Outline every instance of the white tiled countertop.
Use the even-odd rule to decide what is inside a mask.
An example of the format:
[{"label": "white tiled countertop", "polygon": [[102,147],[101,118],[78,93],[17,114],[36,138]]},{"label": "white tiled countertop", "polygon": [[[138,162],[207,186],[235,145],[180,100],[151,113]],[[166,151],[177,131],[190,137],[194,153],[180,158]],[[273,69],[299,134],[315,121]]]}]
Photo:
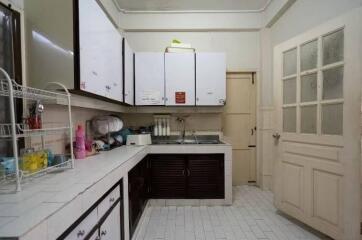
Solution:
[{"label": "white tiled countertop", "polygon": [[[0,239],[9,237],[25,239],[54,239],[62,233],[88,209],[109,189],[123,177],[126,178],[128,171],[149,153],[225,153],[225,173],[226,197],[231,204],[231,147],[227,144],[221,144],[219,145],[161,145],[139,146],[125,146],[84,159],[75,161],[75,168],[67,171],[46,175],[38,178],[29,183],[22,185],[23,189],[20,193],[4,194],[0,195]],[[124,184],[125,190],[124,192],[128,192],[127,188],[127,184]],[[129,205],[125,203],[125,208]]]}]

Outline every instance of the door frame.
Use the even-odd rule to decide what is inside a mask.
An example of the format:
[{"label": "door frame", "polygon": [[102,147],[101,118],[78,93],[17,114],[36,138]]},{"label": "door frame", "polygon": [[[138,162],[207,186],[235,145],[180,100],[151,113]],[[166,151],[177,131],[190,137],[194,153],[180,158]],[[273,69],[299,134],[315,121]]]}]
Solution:
[{"label": "door frame", "polygon": [[[345,45],[345,51],[344,66],[349,70],[347,74],[349,78],[354,78],[354,80],[344,82],[344,86],[348,91],[351,94],[347,97],[344,90],[344,103],[349,105],[343,108],[343,115],[348,117],[343,119],[343,136],[323,136],[312,135],[308,136],[307,142],[324,143],[330,142],[332,145],[343,147],[341,158],[349,160],[340,164],[341,176],[341,191],[339,195],[339,209],[337,229],[332,230],[320,222],[316,221],[313,211],[314,206],[308,206],[311,197],[310,193],[302,192],[302,207],[306,212],[297,212],[282,206],[281,201],[282,192],[281,188],[282,182],[281,162],[282,158],[282,146],[277,147],[277,157],[274,164],[274,170],[273,174],[274,178],[273,184],[275,191],[275,205],[279,208],[296,218],[324,233],[337,239],[360,239],[360,181],[361,158],[360,151],[361,147],[360,142],[360,125],[356,121],[360,122],[361,112],[361,98],[360,94],[361,86],[353,88],[352,84],[358,82],[362,75],[358,64],[353,64],[358,58],[361,62],[361,58],[358,46],[361,47],[361,29],[357,26],[361,19],[361,7],[349,12],[346,14],[331,20],[284,42],[274,48],[273,67],[274,95],[277,130],[281,132],[282,124],[282,86],[281,81],[282,57],[282,53],[299,45],[340,29],[345,29]],[[300,133],[283,133],[282,135],[286,136],[296,142],[301,141],[306,137],[300,136]],[[301,184],[311,184],[309,181],[305,181]],[[356,51],[352,50],[353,46],[357,47]],[[352,120],[352,127],[348,127]],[[357,102],[356,96],[358,96],[358,105]],[[283,137],[278,141],[282,141]]]}]

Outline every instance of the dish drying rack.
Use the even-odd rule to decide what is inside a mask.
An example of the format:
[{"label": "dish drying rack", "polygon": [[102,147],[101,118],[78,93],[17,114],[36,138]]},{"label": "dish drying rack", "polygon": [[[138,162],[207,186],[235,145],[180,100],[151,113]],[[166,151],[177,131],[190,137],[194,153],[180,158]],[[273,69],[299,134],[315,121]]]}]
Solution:
[{"label": "dish drying rack", "polygon": [[[4,69],[0,68],[0,96],[8,97],[9,101],[10,117],[10,123],[0,124],[0,141],[7,140],[11,140],[13,148],[13,156],[15,163],[15,172],[8,175],[4,174],[4,179],[0,180],[6,182],[15,180],[16,184],[16,191],[21,191],[21,187],[22,179],[28,177],[32,177],[44,174],[56,170],[67,169],[74,168],[74,163],[73,146],[72,142],[73,138],[72,120],[71,113],[71,95],[65,86],[56,82],[51,82],[47,84],[45,90],[22,86],[13,81]],[[68,160],[59,164],[45,167],[45,168],[29,173],[22,170],[19,167],[18,139],[36,136],[40,136],[41,138],[42,149],[45,149],[45,136],[51,134],[57,134],[66,132],[68,130],[70,146],[70,156]],[[37,101],[41,101],[45,103],[50,103],[66,102],[68,107],[68,124],[51,124],[50,126],[45,123],[41,129],[31,129],[25,124],[16,122],[15,112],[16,110],[14,100],[16,98],[21,99],[25,102],[28,100]],[[49,90],[52,88],[60,89],[62,90]]]}]

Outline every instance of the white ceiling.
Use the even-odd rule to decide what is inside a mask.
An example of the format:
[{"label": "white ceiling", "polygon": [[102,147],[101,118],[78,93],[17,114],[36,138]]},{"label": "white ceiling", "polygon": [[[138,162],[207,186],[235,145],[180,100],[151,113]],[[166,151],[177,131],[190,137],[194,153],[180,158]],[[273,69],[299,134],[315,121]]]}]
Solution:
[{"label": "white ceiling", "polygon": [[120,8],[126,11],[254,11],[262,9],[268,4],[269,0],[116,0]]}]

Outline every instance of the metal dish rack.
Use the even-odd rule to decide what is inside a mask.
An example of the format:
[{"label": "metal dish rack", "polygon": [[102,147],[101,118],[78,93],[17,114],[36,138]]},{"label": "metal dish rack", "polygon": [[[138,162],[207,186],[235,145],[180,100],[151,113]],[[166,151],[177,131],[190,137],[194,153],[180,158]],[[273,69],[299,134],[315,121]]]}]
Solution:
[{"label": "metal dish rack", "polygon": [[[10,117],[10,123],[0,124],[0,141],[5,140],[11,140],[13,147],[13,157],[15,161],[15,172],[11,174],[7,175],[4,172],[4,178],[0,180],[0,182],[16,181],[16,191],[21,191],[21,183],[23,178],[38,176],[56,170],[74,168],[73,141],[73,135],[71,111],[71,95],[65,86],[59,83],[53,82],[47,84],[45,90],[22,86],[13,81],[4,69],[0,68],[0,96],[9,97]],[[37,136],[40,136],[42,141],[42,148],[45,149],[45,141],[44,137],[49,134],[57,134],[66,132],[68,130],[70,146],[70,156],[68,160],[57,165],[49,166],[31,173],[23,171],[19,167],[18,139]],[[27,100],[40,100],[45,103],[58,103],[59,101],[66,102],[68,107],[68,124],[53,124],[47,125],[45,122],[42,129],[31,129],[25,124],[16,123],[15,112],[16,111],[14,101],[15,98],[22,99],[26,103]],[[48,90],[53,87],[59,88],[63,91],[55,90]]]}]

